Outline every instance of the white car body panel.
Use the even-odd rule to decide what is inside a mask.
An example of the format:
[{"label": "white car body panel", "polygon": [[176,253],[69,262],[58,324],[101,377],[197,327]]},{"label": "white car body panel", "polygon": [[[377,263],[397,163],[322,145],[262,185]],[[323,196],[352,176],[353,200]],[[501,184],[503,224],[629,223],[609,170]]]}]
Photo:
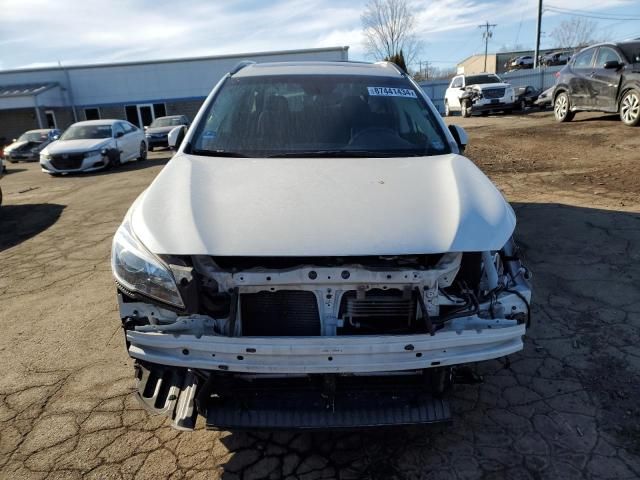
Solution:
[{"label": "white car body panel", "polygon": [[155,254],[242,256],[305,256],[419,254],[458,251],[499,250],[511,236],[516,222],[512,209],[488,178],[466,158],[455,154],[427,157],[390,158],[235,158],[201,157],[178,154],[163,170],[132,208],[132,224],[134,233]]},{"label": "white car body panel", "polygon": [[113,139],[105,138],[107,139],[90,139],[64,140],[58,140],[52,143],[42,151],[52,155],[66,153],[84,152],[101,148],[107,148],[113,145]]}]

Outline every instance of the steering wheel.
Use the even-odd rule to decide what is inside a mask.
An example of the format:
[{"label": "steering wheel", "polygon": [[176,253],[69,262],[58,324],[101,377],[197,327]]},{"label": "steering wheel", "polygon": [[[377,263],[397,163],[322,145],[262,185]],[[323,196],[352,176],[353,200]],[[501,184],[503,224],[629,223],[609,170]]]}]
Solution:
[{"label": "steering wheel", "polygon": [[382,146],[391,146],[404,147],[411,146],[411,144],[399,136],[397,132],[391,128],[381,127],[369,127],[355,133],[349,142],[349,146],[360,143],[365,139],[368,148]]}]

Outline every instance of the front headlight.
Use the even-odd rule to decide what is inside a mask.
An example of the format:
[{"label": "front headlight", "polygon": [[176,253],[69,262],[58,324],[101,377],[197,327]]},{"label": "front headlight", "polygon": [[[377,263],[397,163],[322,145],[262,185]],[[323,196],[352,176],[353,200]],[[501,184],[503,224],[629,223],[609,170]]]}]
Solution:
[{"label": "front headlight", "polygon": [[158,258],[146,249],[132,233],[128,217],[119,228],[113,238],[111,264],[114,277],[122,286],[130,290],[183,309],[184,304],[180,295],[174,278],[168,267]]},{"label": "front headlight", "polygon": [[515,93],[514,89],[512,88],[508,88],[506,91],[507,96],[512,97],[514,97]]},{"label": "front headlight", "polygon": [[40,159],[43,160],[47,160],[45,161],[51,160],[51,155],[48,153],[40,153]]},{"label": "front headlight", "polygon": [[106,149],[104,148],[100,148],[102,149],[96,149],[91,151],[85,152],[84,156],[85,158],[97,155],[106,155]]}]

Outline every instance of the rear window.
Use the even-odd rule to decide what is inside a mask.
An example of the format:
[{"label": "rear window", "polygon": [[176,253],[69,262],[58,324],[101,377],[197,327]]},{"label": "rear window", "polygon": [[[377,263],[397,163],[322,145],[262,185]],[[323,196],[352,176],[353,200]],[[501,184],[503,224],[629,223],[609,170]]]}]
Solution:
[{"label": "rear window", "polygon": [[196,129],[189,151],[195,154],[209,155],[268,156],[382,156],[435,155],[449,152],[449,146],[436,114],[406,79],[377,77],[337,75],[290,75],[229,78],[219,91]]}]

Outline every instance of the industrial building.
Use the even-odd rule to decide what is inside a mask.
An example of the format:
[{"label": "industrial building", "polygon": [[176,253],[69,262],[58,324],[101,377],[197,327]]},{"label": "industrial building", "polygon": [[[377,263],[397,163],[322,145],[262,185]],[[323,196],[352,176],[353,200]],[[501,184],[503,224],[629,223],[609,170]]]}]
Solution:
[{"label": "industrial building", "polygon": [[348,46],[336,47],[281,51],[150,61],[21,69],[0,71],[0,140],[14,138],[26,130],[46,127],[63,129],[76,121],[105,118],[125,119],[141,127],[149,124],[158,116],[184,114],[193,119],[203,101],[221,77],[242,60],[261,62],[292,61],[348,61]]}]

